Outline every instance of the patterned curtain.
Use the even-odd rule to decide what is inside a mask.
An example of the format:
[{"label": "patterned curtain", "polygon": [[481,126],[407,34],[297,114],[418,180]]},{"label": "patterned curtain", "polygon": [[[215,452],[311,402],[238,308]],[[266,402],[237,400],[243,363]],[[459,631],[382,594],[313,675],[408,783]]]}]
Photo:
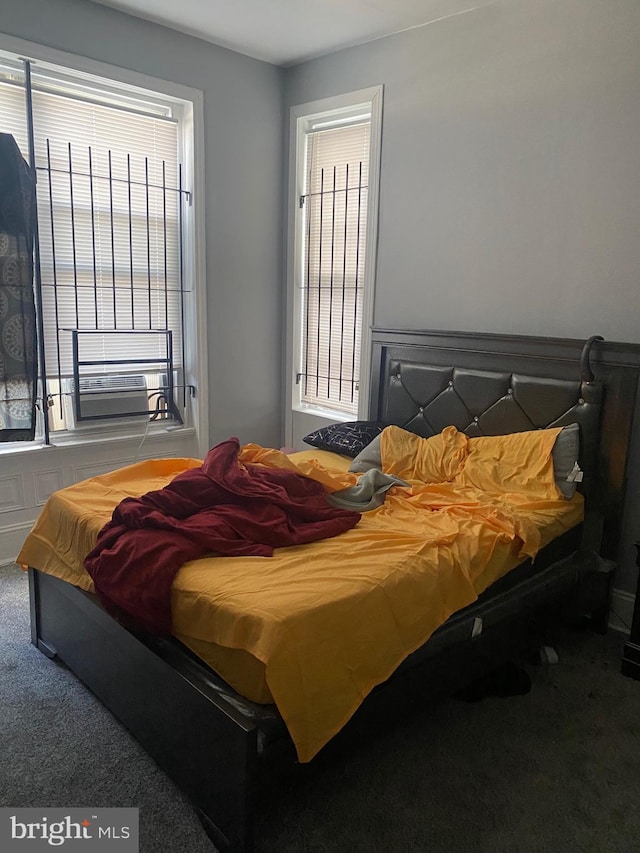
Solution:
[{"label": "patterned curtain", "polygon": [[36,333],[36,317],[33,286],[33,254],[34,226],[36,213],[34,172],[24,160],[14,139],[10,134],[0,133],[0,442],[33,440],[35,433],[35,410],[38,367]]}]

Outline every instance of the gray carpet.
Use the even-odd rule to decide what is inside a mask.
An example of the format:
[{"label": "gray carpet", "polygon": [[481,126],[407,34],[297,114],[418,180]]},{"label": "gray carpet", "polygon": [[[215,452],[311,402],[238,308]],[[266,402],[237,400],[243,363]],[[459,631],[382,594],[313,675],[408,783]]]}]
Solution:
[{"label": "gray carpet", "polygon": [[[404,722],[371,738],[354,739],[352,748],[321,757],[275,797],[273,808],[258,821],[257,853],[414,853],[638,853],[640,843],[640,684],[620,675],[621,637],[566,631],[558,639],[559,664],[528,668],[533,683],[529,694],[470,703],[448,700],[423,709]],[[64,668],[47,659],[30,645],[26,575],[14,568],[0,568],[0,806],[131,806],[140,807],[141,853],[212,853],[213,849],[188,802],[115,720]]]}]

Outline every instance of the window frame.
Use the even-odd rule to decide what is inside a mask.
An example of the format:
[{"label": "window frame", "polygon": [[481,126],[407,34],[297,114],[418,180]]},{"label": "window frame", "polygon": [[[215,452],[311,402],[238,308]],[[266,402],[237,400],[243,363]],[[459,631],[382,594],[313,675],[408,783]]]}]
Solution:
[{"label": "window frame", "polygon": [[[183,219],[183,273],[185,288],[193,291],[192,310],[186,321],[184,374],[185,384],[194,386],[197,392],[192,409],[191,423],[178,431],[182,435],[195,434],[199,451],[204,453],[208,447],[209,418],[207,370],[208,356],[206,327],[207,321],[206,303],[205,218],[204,95],[200,90],[131,70],[27,41],[0,32],[0,50],[37,63],[56,65],[75,73],[108,79],[116,85],[155,92],[166,98],[186,102],[181,118],[182,129],[180,148],[185,186],[190,188],[191,200]],[[98,444],[108,441],[139,438],[139,430],[132,433],[130,425],[123,424],[121,429],[112,425],[74,432],[51,432],[49,445],[60,446]],[[0,455],[47,449],[41,438],[32,441],[0,445]],[[157,428],[152,423],[144,439],[152,440],[154,434],[166,435],[166,428]]]},{"label": "window frame", "polygon": [[[287,443],[292,443],[294,411],[336,421],[346,421],[366,417],[369,411],[371,360],[371,330],[373,318],[377,245],[382,119],[383,85],[371,87],[294,106],[290,110],[289,133],[289,172],[287,252],[287,331],[285,417],[285,434]],[[301,403],[297,380],[299,343],[301,339],[302,312],[301,307],[302,290],[298,280],[302,266],[304,235],[302,226],[303,214],[299,204],[300,196],[304,193],[306,132],[310,125],[317,121],[351,114],[360,108],[370,112],[369,188],[368,197],[365,264],[364,268],[358,411],[357,415],[347,414],[338,410]]]}]

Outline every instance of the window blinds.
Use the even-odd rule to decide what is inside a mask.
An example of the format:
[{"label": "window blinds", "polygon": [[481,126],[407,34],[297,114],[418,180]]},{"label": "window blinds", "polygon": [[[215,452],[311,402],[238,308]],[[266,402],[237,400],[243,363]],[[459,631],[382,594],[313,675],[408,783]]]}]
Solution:
[{"label": "window blinds", "polygon": [[[167,107],[129,97],[34,69],[32,76],[33,123],[38,184],[39,230],[46,365],[50,377],[66,377],[73,373],[72,330],[116,330],[130,334],[85,335],[82,358],[106,364],[83,372],[150,372],[159,367],[155,359],[166,358],[166,335],[133,334],[154,328],[173,330],[174,366],[179,366],[181,349],[180,202],[178,164],[178,126]],[[19,71],[0,68],[0,122],[2,129],[13,134],[27,160],[28,156],[24,84]],[[129,358],[135,365],[107,364]]]},{"label": "window blinds", "polygon": [[370,121],[361,117],[344,125],[314,127],[306,134],[304,210],[303,266],[301,280],[303,291],[303,308],[301,346],[301,401],[311,405],[326,405],[346,413],[357,413],[367,216]]},{"label": "window blinds", "polygon": [[28,144],[26,118],[26,101],[24,85],[24,75],[19,67],[0,62],[0,130],[13,135],[19,147],[23,157],[28,161]]}]

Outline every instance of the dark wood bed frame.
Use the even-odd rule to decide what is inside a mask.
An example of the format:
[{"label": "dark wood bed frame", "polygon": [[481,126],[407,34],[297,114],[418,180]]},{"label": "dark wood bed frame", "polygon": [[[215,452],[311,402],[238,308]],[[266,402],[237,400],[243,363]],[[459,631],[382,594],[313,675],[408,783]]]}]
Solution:
[{"label": "dark wood bed frame", "polygon": [[[595,338],[585,341],[467,333],[377,330],[373,334],[371,416],[428,435],[443,428],[443,418],[472,434],[507,432],[579,421],[583,427],[582,465],[588,475],[585,522],[490,588],[475,604],[452,617],[422,648],[408,658],[390,680],[374,690],[364,703],[363,713],[395,701],[407,684],[429,692],[448,692],[461,687],[532,642],[539,625],[570,607],[574,614],[589,614],[595,628],[605,630],[612,571],[618,558],[629,449],[640,374],[640,345],[608,343]],[[211,837],[220,848],[246,853],[252,849],[255,811],[261,799],[261,785],[281,768],[295,768],[293,747],[274,706],[257,706],[242,698],[176,640],[162,640],[129,631],[104,612],[93,596],[33,568],[29,570],[32,642],[45,654],[63,661],[116,716],[192,801]],[[589,438],[589,422],[598,409],[599,438]],[[576,399],[562,411],[557,408],[573,388]],[[602,408],[593,407],[599,394],[604,394]],[[523,414],[534,421],[527,428]]]}]

